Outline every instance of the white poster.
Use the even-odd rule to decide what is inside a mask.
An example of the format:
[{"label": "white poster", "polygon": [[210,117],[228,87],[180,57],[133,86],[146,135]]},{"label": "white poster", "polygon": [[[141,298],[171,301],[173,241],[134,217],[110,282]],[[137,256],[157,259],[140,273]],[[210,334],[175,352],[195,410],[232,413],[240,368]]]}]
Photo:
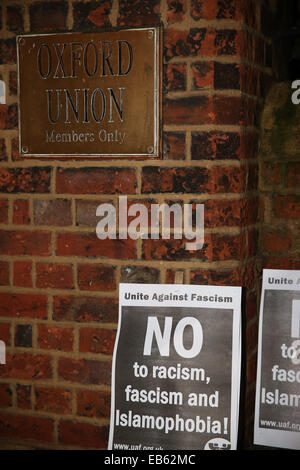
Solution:
[{"label": "white poster", "polygon": [[109,449],[116,450],[204,450],[235,450],[237,445],[240,384],[241,340],[241,287],[173,285],[120,284],[119,297],[119,322],[113,359],[111,417]]},{"label": "white poster", "polygon": [[254,443],[267,446],[300,450],[300,271],[274,270],[264,270],[260,311],[257,378],[255,416]]}]

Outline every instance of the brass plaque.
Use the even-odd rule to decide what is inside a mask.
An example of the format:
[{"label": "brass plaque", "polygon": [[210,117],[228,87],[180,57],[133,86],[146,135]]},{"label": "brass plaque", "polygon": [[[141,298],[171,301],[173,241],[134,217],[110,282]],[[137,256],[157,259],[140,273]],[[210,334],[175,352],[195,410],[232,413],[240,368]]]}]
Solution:
[{"label": "brass plaque", "polygon": [[160,28],[146,28],[96,33],[71,33],[18,36],[19,117],[20,149],[21,156],[102,157],[160,157],[161,145],[160,129],[161,111],[161,47]]}]

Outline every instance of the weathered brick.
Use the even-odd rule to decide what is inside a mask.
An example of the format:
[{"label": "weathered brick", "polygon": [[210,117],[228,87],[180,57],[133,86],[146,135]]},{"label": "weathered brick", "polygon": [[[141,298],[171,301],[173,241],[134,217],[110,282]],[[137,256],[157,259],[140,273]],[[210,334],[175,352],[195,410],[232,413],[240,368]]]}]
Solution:
[{"label": "weathered brick", "polygon": [[15,346],[20,347],[32,347],[32,325],[28,324],[20,324],[15,327],[15,337],[14,342]]},{"label": "weathered brick", "polygon": [[0,372],[0,377],[4,378],[8,377],[12,379],[22,379],[26,380],[35,379],[33,380],[42,379],[48,379],[52,378],[52,365],[50,356],[42,355],[34,355],[27,353],[20,354],[15,354],[13,355],[7,354],[7,360],[5,365],[1,365]]},{"label": "weathered brick", "polygon": [[65,30],[67,26],[68,5],[67,1],[61,1],[55,2],[45,1],[47,2],[41,1],[43,2],[36,2],[29,6],[30,26],[32,31],[50,31]]},{"label": "weathered brick", "polygon": [[[10,130],[16,128],[18,125],[18,112],[17,105],[15,104],[8,105],[2,104],[0,104],[0,130]],[[1,53],[0,56],[1,58]]]},{"label": "weathered brick", "polygon": [[287,230],[283,231],[268,231],[265,229],[262,234],[261,245],[262,249],[266,252],[282,253],[284,252],[287,256],[287,253],[291,248],[293,244],[293,238]]},{"label": "weathered brick", "polygon": [[163,147],[164,159],[175,160],[184,160],[186,155],[186,146],[185,133],[175,132],[165,132],[163,135]]},{"label": "weathered brick", "polygon": [[50,188],[51,168],[34,167],[32,168],[0,168],[0,188],[1,192],[14,193],[46,193],[50,192]]},{"label": "weathered brick", "polygon": [[81,390],[77,390],[77,413],[81,416],[93,417],[100,418],[108,418],[110,415],[110,407],[111,397],[109,392],[103,391]]},{"label": "weathered brick", "polygon": [[293,187],[298,188],[300,184],[300,162],[292,162],[287,165],[286,185],[289,188]]},{"label": "weathered brick", "polygon": [[191,66],[193,81],[193,87],[196,89],[213,88],[214,84],[214,64],[211,62],[194,62]]},{"label": "weathered brick", "polygon": [[96,234],[82,233],[63,233],[61,234],[57,234],[57,255],[66,256],[104,257],[115,259],[131,259],[136,257],[136,247],[135,240],[127,239],[124,240],[120,239],[109,239],[101,240],[97,238]]},{"label": "weathered brick", "polygon": [[300,219],[300,197],[295,195],[278,195],[274,197],[274,211],[276,216],[289,219]]},{"label": "weathered brick", "polygon": [[160,19],[159,12],[159,0],[119,0],[119,9],[118,26],[140,26],[158,24]]},{"label": "weathered brick", "polygon": [[188,240],[170,239],[167,240],[163,239],[148,239],[143,241],[143,259],[148,260],[163,260],[168,261],[198,259],[205,261],[209,260],[211,256],[211,248],[210,243],[206,239],[203,247],[199,250],[195,251],[187,251],[185,245]]},{"label": "weathered brick", "polygon": [[191,155],[193,160],[230,159],[239,159],[241,156],[241,139],[239,134],[234,132],[220,132],[215,131],[207,132],[203,131],[203,132],[192,133]]},{"label": "weathered brick", "polygon": [[9,263],[5,261],[0,261],[0,285],[2,286],[6,286],[10,284],[9,273]]},{"label": "weathered brick", "polygon": [[214,87],[216,90],[227,89],[231,89],[238,90],[241,88],[240,77],[240,68],[239,64],[231,64],[216,62],[214,64]]},{"label": "weathered brick", "polygon": [[[16,41],[16,40],[13,36],[12,38],[2,39],[0,39],[0,65],[3,64],[16,64],[17,60]],[[0,105],[0,109],[1,111],[1,107]],[[1,122],[1,117],[0,120]]]},{"label": "weathered brick", "polygon": [[30,223],[29,205],[29,201],[24,199],[19,199],[14,201],[13,210],[13,223],[16,225],[25,225]]},{"label": "weathered brick", "polygon": [[30,294],[10,293],[0,292],[0,316],[9,317],[21,318],[25,317],[30,318],[47,318],[47,296],[40,294]]},{"label": "weathered brick", "polygon": [[5,224],[9,223],[8,222],[8,200],[6,199],[0,199],[0,223]]},{"label": "weathered brick", "polygon": [[187,66],[184,64],[167,64],[164,69],[164,83],[166,91],[178,91],[186,89],[186,72]]},{"label": "weathered brick", "polygon": [[51,234],[47,232],[37,231],[8,231],[0,230],[0,254],[17,255],[30,255],[45,256],[49,255],[51,250],[50,245]]},{"label": "weathered brick", "polygon": [[114,331],[101,328],[80,328],[79,348],[80,352],[84,352],[99,353],[108,355],[112,355],[113,351],[116,333]]},{"label": "weathered brick", "polygon": [[73,269],[71,265],[65,264],[43,263],[36,263],[36,269],[37,279],[36,284],[38,288],[45,288],[70,289],[74,288],[73,273]]},{"label": "weathered brick", "polygon": [[81,194],[134,194],[136,186],[136,175],[134,169],[126,168],[81,168],[77,169],[69,168],[59,168],[57,172],[56,188],[58,193]]},{"label": "weathered brick", "polygon": [[14,264],[14,273],[13,282],[15,286],[22,287],[32,287],[32,262],[30,261],[15,261]]},{"label": "weathered brick", "polygon": [[103,323],[111,323],[117,321],[117,305],[118,303],[116,299],[111,298],[76,296],[56,296],[54,299],[54,312],[53,314],[56,321],[64,320],[82,322],[88,322],[95,321]]},{"label": "weathered brick", "polygon": [[76,225],[81,226],[92,227],[96,227],[97,223],[100,219],[96,214],[97,207],[102,204],[109,204],[114,205],[112,200],[76,200]]},{"label": "weathered brick", "polygon": [[179,193],[217,193],[228,192],[236,193],[244,191],[246,180],[246,173],[244,168],[234,167],[224,167],[202,168],[200,167],[176,168],[144,167],[142,174],[142,192],[147,193],[164,193],[168,192]]},{"label": "weathered brick", "polygon": [[7,6],[7,29],[14,32],[19,33],[23,31],[24,27],[24,7],[17,5],[9,5],[11,6]]},{"label": "weathered brick", "polygon": [[211,56],[216,55],[216,45],[215,41],[216,37],[216,31],[210,28],[193,28],[189,30],[174,29],[170,28],[166,31],[164,43],[165,47],[164,53],[166,61],[176,57],[182,57]]},{"label": "weathered brick", "polygon": [[7,161],[8,159],[7,151],[6,147],[6,143],[4,138],[0,138],[0,161]]},{"label": "weathered brick", "polygon": [[31,391],[32,387],[31,385],[17,384],[17,390],[16,388],[17,394],[17,404],[18,408],[27,409],[31,409]]},{"label": "weathered brick", "polygon": [[35,389],[35,409],[47,412],[59,414],[68,414],[72,412],[72,395],[71,391],[65,389],[59,388],[37,387]]},{"label": "weathered brick", "polygon": [[73,28],[76,30],[97,30],[97,28],[106,26],[110,26],[110,21],[109,16],[111,8],[111,0],[105,0],[100,3],[100,5],[98,1],[92,1],[84,2],[82,1],[73,3],[73,21],[74,19]]},{"label": "weathered brick", "polygon": [[160,270],[146,266],[135,266],[123,266],[121,269],[121,282],[126,283],[139,283],[154,284],[160,282]]},{"label": "weathered brick", "polygon": [[11,344],[10,337],[10,323],[0,321],[0,340],[4,341],[7,346],[8,346]]},{"label": "weathered brick", "polygon": [[59,377],[63,379],[68,381],[75,382],[83,384],[95,384],[110,385],[111,379],[111,364],[108,362],[103,362],[96,360],[75,359],[67,358],[60,358],[58,364],[58,371]]},{"label": "weathered brick", "polygon": [[116,286],[115,273],[115,268],[112,266],[99,265],[91,264],[92,265],[84,264],[78,264],[78,284],[80,289],[87,290],[100,290],[111,291],[115,290]]},{"label": "weathered brick", "polygon": [[72,351],[73,347],[74,340],[73,329],[71,328],[54,326],[50,325],[38,325],[38,343],[40,348],[44,349],[66,351]]},{"label": "weathered brick", "polygon": [[12,96],[17,96],[18,90],[18,79],[17,72],[15,71],[10,71],[9,74],[9,94]]},{"label": "weathered brick", "polygon": [[53,421],[48,418],[25,415],[15,415],[11,413],[0,413],[0,437],[7,439],[23,439],[21,440],[33,439],[45,443],[54,441],[53,430]]},{"label": "weathered brick", "polygon": [[50,200],[46,199],[35,199],[34,202],[34,223],[37,225],[60,226],[68,226],[72,225],[71,201],[66,199],[54,199]]},{"label": "weathered brick", "polygon": [[59,425],[59,441],[64,444],[77,446],[78,447],[101,449],[102,448],[107,449],[108,433],[108,426],[99,426],[92,424],[86,423],[82,423],[70,421],[61,421]]},{"label": "weathered brick", "polygon": [[1,408],[8,407],[12,406],[12,392],[10,388],[10,385],[6,383],[1,383],[0,386],[0,406]]}]

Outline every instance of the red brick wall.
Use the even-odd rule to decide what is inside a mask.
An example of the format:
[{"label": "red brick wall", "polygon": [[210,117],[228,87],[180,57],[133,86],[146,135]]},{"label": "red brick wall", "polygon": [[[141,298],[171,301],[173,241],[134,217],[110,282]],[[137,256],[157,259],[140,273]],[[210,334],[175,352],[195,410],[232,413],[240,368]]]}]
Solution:
[{"label": "red brick wall", "polygon": [[[258,214],[257,114],[272,72],[266,61],[269,41],[261,30],[261,1],[243,0],[116,0],[66,1],[3,0],[0,7],[0,75],[7,85],[7,103],[0,106],[0,337],[7,342],[7,365],[0,367],[0,436],[4,444],[46,448],[105,448],[107,444],[110,398],[111,360],[117,322],[118,282],[173,282],[176,270],[183,270],[185,283],[203,284],[240,285],[246,287],[247,347],[247,384],[245,426],[251,428],[256,360],[258,265],[257,253]],[[18,113],[15,34],[66,31],[99,31],[109,27],[154,25],[162,22],[164,31],[164,49],[163,158],[159,161],[43,161],[22,159],[18,153]],[[99,240],[96,236],[96,207],[103,202],[113,202],[117,207],[119,194],[126,194],[130,201],[179,201],[205,204],[205,246],[199,252],[186,252],[182,240]]]}]

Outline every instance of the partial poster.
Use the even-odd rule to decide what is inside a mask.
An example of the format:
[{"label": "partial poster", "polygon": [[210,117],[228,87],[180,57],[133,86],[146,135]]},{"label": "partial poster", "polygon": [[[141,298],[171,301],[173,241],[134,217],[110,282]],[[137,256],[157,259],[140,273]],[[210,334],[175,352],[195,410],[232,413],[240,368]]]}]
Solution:
[{"label": "partial poster", "polygon": [[240,386],[241,345],[241,287],[174,285],[119,284],[119,321],[113,359],[111,408],[111,422],[108,448],[114,450],[235,450],[237,446]]},{"label": "partial poster", "polygon": [[300,271],[282,270],[263,270],[263,276],[262,293],[260,311],[258,358],[255,416],[254,443],[260,445],[300,450]]}]

